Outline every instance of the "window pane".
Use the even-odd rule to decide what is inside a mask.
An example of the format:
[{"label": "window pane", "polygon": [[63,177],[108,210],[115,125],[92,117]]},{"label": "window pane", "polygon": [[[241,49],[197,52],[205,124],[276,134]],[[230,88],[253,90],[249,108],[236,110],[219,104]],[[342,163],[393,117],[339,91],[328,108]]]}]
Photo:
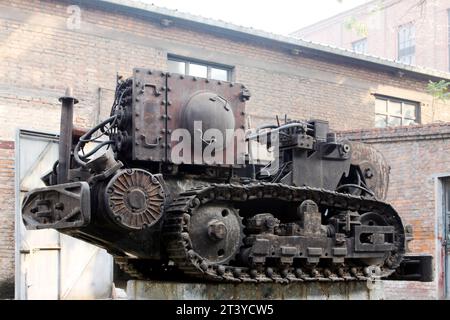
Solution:
[{"label": "window pane", "polygon": [[410,24],[399,27],[398,34],[398,60],[403,63],[408,64],[414,64],[415,44],[415,27],[413,24]]},{"label": "window pane", "polygon": [[168,71],[171,73],[185,74],[185,62],[178,61],[168,60]]},{"label": "window pane", "polygon": [[408,126],[406,125],[411,125],[416,124],[415,120],[413,119],[404,119],[403,121],[403,125]]},{"label": "window pane", "polygon": [[394,115],[402,116],[401,107],[401,103],[397,102],[389,101],[388,110],[389,114]]},{"label": "window pane", "polygon": [[353,42],[352,45],[353,51],[357,52],[358,53],[366,53],[367,51],[367,38]]},{"label": "window pane", "polygon": [[387,111],[387,100],[377,99],[376,98],[375,105],[375,112],[378,113],[386,113]]},{"label": "window pane", "polygon": [[403,107],[404,111],[403,109],[404,117],[406,118],[415,119],[416,117],[416,107],[415,105],[407,104],[405,103]]},{"label": "window pane", "polygon": [[390,116],[388,120],[388,126],[400,126],[401,124],[401,118],[397,117],[392,117]]},{"label": "window pane", "polygon": [[192,63],[190,63],[189,66],[189,75],[197,77],[200,77],[207,78],[207,68],[206,66]]},{"label": "window pane", "polygon": [[226,81],[228,81],[228,71],[223,69],[213,68],[212,66],[211,71],[211,79]]},{"label": "window pane", "polygon": [[386,121],[387,117],[388,116],[382,115],[375,115],[375,127],[382,128],[386,127],[387,123]]}]

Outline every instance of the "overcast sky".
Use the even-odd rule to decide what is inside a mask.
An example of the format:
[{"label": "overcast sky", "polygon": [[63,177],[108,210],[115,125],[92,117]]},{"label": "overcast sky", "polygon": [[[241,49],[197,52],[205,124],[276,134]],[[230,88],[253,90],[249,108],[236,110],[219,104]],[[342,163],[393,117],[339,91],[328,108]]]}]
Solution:
[{"label": "overcast sky", "polygon": [[362,4],[370,1],[368,0],[257,0],[139,0],[148,3],[153,3],[154,5],[211,18],[221,20],[248,27],[286,35],[300,28],[311,24]]}]

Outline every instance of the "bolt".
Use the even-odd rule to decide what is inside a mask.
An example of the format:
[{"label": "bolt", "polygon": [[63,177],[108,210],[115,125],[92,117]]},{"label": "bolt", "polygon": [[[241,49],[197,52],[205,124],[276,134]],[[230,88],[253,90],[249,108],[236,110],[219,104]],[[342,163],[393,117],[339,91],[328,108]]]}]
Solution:
[{"label": "bolt", "polygon": [[345,144],[341,147],[343,148],[343,152],[346,153],[350,152],[350,148],[351,149],[349,144]]},{"label": "bolt", "polygon": [[369,168],[368,167],[365,171],[365,177],[369,179],[373,177],[374,175],[371,169]]},{"label": "bolt", "polygon": [[225,267],[223,265],[219,265],[217,268],[217,272],[219,275],[223,275],[225,272]]},{"label": "bolt", "polygon": [[207,263],[203,261],[200,265],[200,268],[204,271],[205,271],[209,268],[208,267]]},{"label": "bolt", "polygon": [[297,277],[301,277],[303,274],[302,270],[300,268],[296,268],[295,270],[295,274]]},{"label": "bolt", "polygon": [[218,220],[213,220],[209,223],[208,228],[208,236],[209,236],[211,240],[219,241],[225,238],[227,234],[227,229],[224,223]]}]

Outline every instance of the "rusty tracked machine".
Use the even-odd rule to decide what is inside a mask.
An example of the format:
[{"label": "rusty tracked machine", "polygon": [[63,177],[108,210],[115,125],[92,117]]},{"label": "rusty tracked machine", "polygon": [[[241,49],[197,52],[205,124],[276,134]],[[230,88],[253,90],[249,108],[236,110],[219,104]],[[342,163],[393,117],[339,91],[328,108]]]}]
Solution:
[{"label": "rusty tracked machine", "polygon": [[[327,122],[318,120],[302,121],[285,120],[282,124],[266,125],[240,135],[227,133],[245,129],[245,102],[251,97],[244,85],[135,68],[132,78],[118,81],[110,117],[87,132],[80,133],[72,128],[72,107],[77,101],[68,93],[62,98],[63,110],[62,114],[59,159],[50,173],[43,177],[46,187],[31,191],[23,201],[23,221],[28,229],[51,228],[106,249],[126,272],[137,278],[172,278],[182,276],[204,280],[238,282],[271,282],[363,280],[373,276],[385,278],[404,269],[406,238],[403,222],[392,206],[384,202],[388,184],[388,167],[381,154],[370,146],[338,139],[329,130]],[[256,161],[252,151],[256,145],[273,150],[270,161]],[[208,149],[214,161],[206,161],[203,156]],[[189,146],[180,151],[179,145],[182,140]],[[423,278],[416,274],[411,279]]]}]

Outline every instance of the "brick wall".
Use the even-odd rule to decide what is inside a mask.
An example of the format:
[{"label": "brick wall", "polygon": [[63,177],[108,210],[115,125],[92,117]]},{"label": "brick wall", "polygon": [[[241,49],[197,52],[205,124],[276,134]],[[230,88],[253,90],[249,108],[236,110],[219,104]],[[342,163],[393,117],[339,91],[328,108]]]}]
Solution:
[{"label": "brick wall", "polygon": [[[448,30],[448,15],[447,11],[450,7],[450,0],[416,1],[406,0],[400,1],[396,0],[384,1],[379,0],[371,2],[364,6],[341,14],[337,16],[294,32],[293,36],[320,43],[332,45],[352,50],[352,42],[367,37],[367,53],[394,60],[398,58],[398,28],[402,25],[413,22],[416,30],[415,36],[416,48],[416,65],[422,66],[444,71],[449,71]],[[358,32],[356,28],[349,28],[347,23],[353,19],[358,24],[367,28],[367,33]]]},{"label": "brick wall", "polygon": [[14,216],[14,156],[14,142],[0,140],[0,299],[5,298],[14,298]]},{"label": "brick wall", "polygon": [[[68,85],[73,86],[75,94],[81,101],[76,111],[76,125],[87,126],[92,124],[99,109],[99,88],[106,88],[104,99],[111,99],[116,71],[127,76],[136,65],[165,70],[168,53],[197,58],[234,66],[234,79],[247,85],[254,95],[246,108],[254,124],[274,119],[275,115],[289,114],[292,118],[316,117],[329,120],[332,127],[342,129],[368,128],[373,127],[374,93],[384,94],[390,93],[399,98],[405,98],[422,103],[422,122],[427,123],[433,120],[450,120],[450,114],[444,106],[436,105],[433,119],[431,98],[423,92],[428,79],[419,80],[408,77],[400,77],[388,72],[382,72],[330,62],[323,59],[289,55],[285,50],[245,41],[177,27],[163,28],[158,23],[140,17],[102,11],[93,7],[81,7],[81,30],[70,30],[65,26],[69,15],[66,11],[67,5],[58,1],[36,1],[4,0],[0,5],[0,34],[4,44],[0,56],[0,71],[4,76],[0,81],[0,87],[5,93],[23,103],[12,101],[0,102],[0,121],[9,124],[0,128],[0,136],[12,139],[15,125],[23,125],[24,113],[32,117],[46,115],[49,121],[39,121],[39,125],[49,129],[58,130],[57,122],[59,107],[54,98]],[[12,104],[19,118],[11,120],[8,106]],[[32,91],[32,101],[26,101]]]},{"label": "brick wall", "polygon": [[[372,127],[374,123],[374,93],[383,94],[418,101],[422,104],[422,120],[425,124],[435,120],[450,121],[450,112],[447,104],[433,104],[431,97],[425,93],[426,79],[400,75],[389,72],[354,66],[323,58],[302,55],[294,56],[285,49],[243,39],[232,38],[228,35],[174,25],[168,28],[162,27],[159,22],[139,15],[127,15],[116,10],[106,11],[90,4],[81,6],[81,30],[69,30],[66,23],[69,16],[67,12],[68,1],[44,0],[2,0],[0,4],[0,40],[2,44],[0,54],[0,139],[11,142],[14,138],[16,127],[53,132],[59,132],[60,106],[56,99],[63,93],[66,86],[73,86],[75,95],[80,101],[75,110],[75,126],[90,127],[107,112],[110,107],[117,73],[129,76],[133,67],[145,67],[166,70],[167,53],[233,66],[233,79],[246,85],[252,91],[252,97],[246,107],[253,127],[264,121],[273,121],[276,115],[288,114],[292,118],[320,118],[329,120],[332,128],[346,130]],[[9,224],[5,222],[1,227],[9,230],[0,236],[13,236],[13,179],[6,178],[0,193],[0,199],[7,199],[0,204],[0,217],[8,217]],[[2,247],[4,238],[0,238],[1,274],[5,273],[5,279],[13,274],[13,241],[6,242],[7,247]],[[12,161],[12,149],[2,149],[2,155]],[[12,177],[14,170],[13,165],[2,168],[6,174]]]},{"label": "brick wall", "polygon": [[397,293],[404,297],[413,297],[417,295],[424,298],[437,297],[442,289],[443,271],[440,266],[441,252],[441,245],[436,246],[436,240],[441,239],[443,226],[435,224],[442,212],[437,212],[436,203],[436,176],[442,174],[450,174],[450,124],[435,124],[383,129],[359,130],[340,133],[352,140],[360,141],[371,144],[383,154],[391,168],[390,179],[387,201],[391,203],[399,213],[405,224],[413,225],[413,234],[414,240],[408,245],[413,253],[425,253],[434,255],[435,273],[435,281],[431,284],[412,283],[390,282],[384,286],[386,290],[391,290],[394,298]]}]

